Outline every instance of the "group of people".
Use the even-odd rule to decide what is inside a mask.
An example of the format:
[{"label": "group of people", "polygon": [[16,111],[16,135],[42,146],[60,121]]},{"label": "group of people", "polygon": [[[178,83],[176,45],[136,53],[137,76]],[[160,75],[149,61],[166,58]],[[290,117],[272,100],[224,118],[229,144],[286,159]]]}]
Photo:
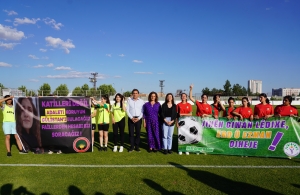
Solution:
[{"label": "group of people", "polygon": [[[125,103],[125,98],[122,94],[117,93],[114,98],[114,102],[111,106],[109,97],[105,95],[98,101],[91,97],[92,107],[91,106],[92,128],[92,143],[94,143],[94,130],[98,128],[99,134],[99,151],[107,151],[109,126],[112,122],[114,141],[114,145],[113,152],[117,152],[119,146],[119,152],[123,152],[124,148],[124,138],[125,122],[126,114],[128,117],[128,125],[130,145],[129,152],[135,151],[140,152],[140,136],[142,124],[146,128],[148,147],[148,152],[156,152],[162,149],[164,154],[172,154],[172,145],[174,126],[177,125],[177,118],[185,116],[192,116],[192,106],[188,101],[188,96],[185,92],[181,94],[181,102],[176,105],[172,94],[168,93],[165,97],[165,102],[161,105],[158,101],[158,96],[156,92],[151,92],[148,97],[148,102],[145,103],[139,96],[139,90],[133,88],[131,97],[129,97]],[[11,156],[10,136],[14,135],[20,154],[26,154],[29,149],[36,153],[42,153],[42,147],[39,124],[40,124],[36,108],[31,98],[19,97],[17,101],[16,110],[13,104],[13,96],[6,95],[3,99],[0,99],[0,103],[3,113],[3,129],[5,136],[5,144],[7,151],[7,156]],[[208,95],[202,93],[201,101],[195,100],[192,95],[193,85],[190,85],[189,98],[197,107],[196,116],[203,117],[212,117],[217,118],[221,116],[230,119],[246,119],[250,120],[263,118],[266,119],[273,116],[281,117],[288,116],[298,116],[297,108],[291,105],[292,101],[292,96],[285,96],[283,99],[283,104],[275,107],[275,110],[264,92],[259,95],[260,104],[254,106],[254,112],[250,106],[248,97],[242,97],[242,106],[236,107],[234,98],[230,97],[228,100],[228,107],[225,107],[220,100],[220,95],[213,95],[213,104],[208,104]],[[19,135],[26,139],[23,145]],[[15,117],[15,110],[17,115],[17,124]],[[25,145],[30,142],[31,146]]]},{"label": "group of people", "polygon": [[228,105],[227,109],[221,102],[220,99],[220,95],[214,95],[213,98],[214,103],[210,105],[207,103],[208,95],[202,93],[201,100],[203,101],[199,102],[192,97],[192,93],[193,85],[191,85],[190,88],[189,97],[192,102],[196,104],[197,108],[196,115],[202,117],[206,117],[210,116],[215,118],[219,118],[219,112],[223,110],[223,117],[227,117],[229,119],[247,119],[251,120],[256,119],[262,119],[262,118],[266,119],[273,116],[278,117],[290,116],[293,117],[298,116],[297,108],[291,105],[292,101],[292,96],[283,96],[283,104],[276,106],[274,110],[273,107],[270,103],[270,101],[265,93],[260,93],[259,98],[260,104],[255,105],[254,112],[250,106],[250,103],[248,97],[242,97],[242,105],[238,107],[235,107],[235,100],[231,96],[228,100]]},{"label": "group of people", "polygon": [[99,133],[99,140],[100,144],[99,151],[107,151],[108,136],[108,132],[110,121],[110,113],[114,137],[114,146],[113,151],[118,152],[118,138],[119,140],[119,152],[123,152],[124,139],[125,119],[126,113],[128,117],[128,124],[130,145],[129,152],[135,151],[140,152],[140,136],[142,124],[147,129],[148,147],[148,152],[156,152],[162,149],[165,154],[172,154],[172,143],[174,127],[177,116],[177,110],[173,95],[170,93],[166,95],[165,101],[161,106],[158,100],[158,96],[156,92],[151,92],[148,97],[148,102],[145,103],[142,99],[139,98],[139,90],[133,88],[132,92],[132,96],[127,99],[126,104],[124,96],[118,93],[115,96],[113,105],[111,105],[107,96],[102,96],[100,101],[97,101],[91,96],[92,104],[92,142],[94,142],[94,131],[97,125]]}]

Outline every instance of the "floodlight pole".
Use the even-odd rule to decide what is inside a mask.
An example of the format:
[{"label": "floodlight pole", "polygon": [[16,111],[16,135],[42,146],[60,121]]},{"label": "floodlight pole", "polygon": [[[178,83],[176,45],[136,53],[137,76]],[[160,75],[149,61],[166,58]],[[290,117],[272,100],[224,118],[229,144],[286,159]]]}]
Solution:
[{"label": "floodlight pole", "polygon": [[161,97],[163,97],[163,86],[164,88],[163,82],[166,80],[159,80],[160,84],[159,87],[161,87]]},{"label": "floodlight pole", "polygon": [[95,96],[96,90],[97,77],[98,73],[96,72],[95,73],[91,73],[91,75],[94,77],[89,77],[91,83],[93,83],[94,89],[93,96]]}]

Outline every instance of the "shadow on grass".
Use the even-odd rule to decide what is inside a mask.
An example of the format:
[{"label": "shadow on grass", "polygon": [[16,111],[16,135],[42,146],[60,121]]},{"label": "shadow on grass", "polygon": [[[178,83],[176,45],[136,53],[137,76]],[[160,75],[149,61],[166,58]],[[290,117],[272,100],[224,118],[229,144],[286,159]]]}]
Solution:
[{"label": "shadow on grass", "polygon": [[34,193],[28,191],[25,187],[21,186],[18,188],[14,190],[13,189],[13,184],[5,184],[1,187],[0,194],[3,195],[34,195]]},{"label": "shadow on grass", "polygon": [[143,180],[148,186],[157,191],[161,193],[162,194],[166,194],[179,195],[183,195],[182,193],[174,191],[169,191],[164,188],[159,184],[149,179],[143,179]]},{"label": "shadow on grass", "polygon": [[267,189],[266,189],[246,183],[232,180],[224,177],[207,171],[199,170],[193,170],[176,163],[170,162],[170,164],[175,166],[187,172],[189,176],[198,181],[224,193],[229,194],[269,194],[278,195],[281,194]]},{"label": "shadow on grass", "polygon": [[[13,184],[4,184],[3,186],[2,184],[0,191],[0,195],[36,195],[25,188],[27,187],[21,186],[13,191]],[[85,195],[79,188],[73,185],[70,185],[68,188],[68,194],[71,195]],[[93,195],[104,195],[103,193],[97,192]],[[50,193],[44,192],[40,194],[43,195],[50,195]],[[121,193],[116,193],[119,195],[124,195]]]},{"label": "shadow on grass", "polygon": [[300,185],[298,184],[290,184],[293,186],[297,188],[300,188]]}]

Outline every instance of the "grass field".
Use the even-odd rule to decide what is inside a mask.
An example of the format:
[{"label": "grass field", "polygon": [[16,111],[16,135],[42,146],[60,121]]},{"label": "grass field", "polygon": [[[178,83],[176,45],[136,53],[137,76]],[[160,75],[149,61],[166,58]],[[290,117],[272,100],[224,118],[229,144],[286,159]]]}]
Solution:
[{"label": "grass field", "polygon": [[[126,149],[123,153],[115,153],[111,151],[113,143],[109,143],[109,152],[98,152],[94,146],[95,151],[91,153],[65,154],[48,154],[36,155],[32,153],[25,155],[18,154],[16,146],[12,145],[12,158],[6,157],[3,132],[0,135],[0,194],[44,194],[71,194],[93,194],[97,195],[104,194],[300,194],[300,159],[287,159],[265,158],[215,155],[179,155],[175,152],[177,148],[176,142],[177,132],[175,131],[173,148],[175,153],[168,155],[160,153],[147,153],[146,132],[143,128],[141,140],[141,153],[134,152],[129,154]],[[128,144],[128,132],[126,128],[125,140]],[[113,140],[110,128],[109,141]],[[127,150],[129,145],[125,144]]]}]

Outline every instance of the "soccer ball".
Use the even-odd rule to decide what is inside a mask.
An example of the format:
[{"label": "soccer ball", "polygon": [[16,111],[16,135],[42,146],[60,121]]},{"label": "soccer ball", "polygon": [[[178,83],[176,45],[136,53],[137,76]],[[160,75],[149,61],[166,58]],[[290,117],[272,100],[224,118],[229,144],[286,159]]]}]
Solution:
[{"label": "soccer ball", "polygon": [[192,117],[184,117],[186,118],[181,118],[179,122],[178,123],[179,126],[178,131],[178,138],[179,144],[196,144],[202,140],[203,130],[201,125],[200,122],[197,121],[196,118]]}]

